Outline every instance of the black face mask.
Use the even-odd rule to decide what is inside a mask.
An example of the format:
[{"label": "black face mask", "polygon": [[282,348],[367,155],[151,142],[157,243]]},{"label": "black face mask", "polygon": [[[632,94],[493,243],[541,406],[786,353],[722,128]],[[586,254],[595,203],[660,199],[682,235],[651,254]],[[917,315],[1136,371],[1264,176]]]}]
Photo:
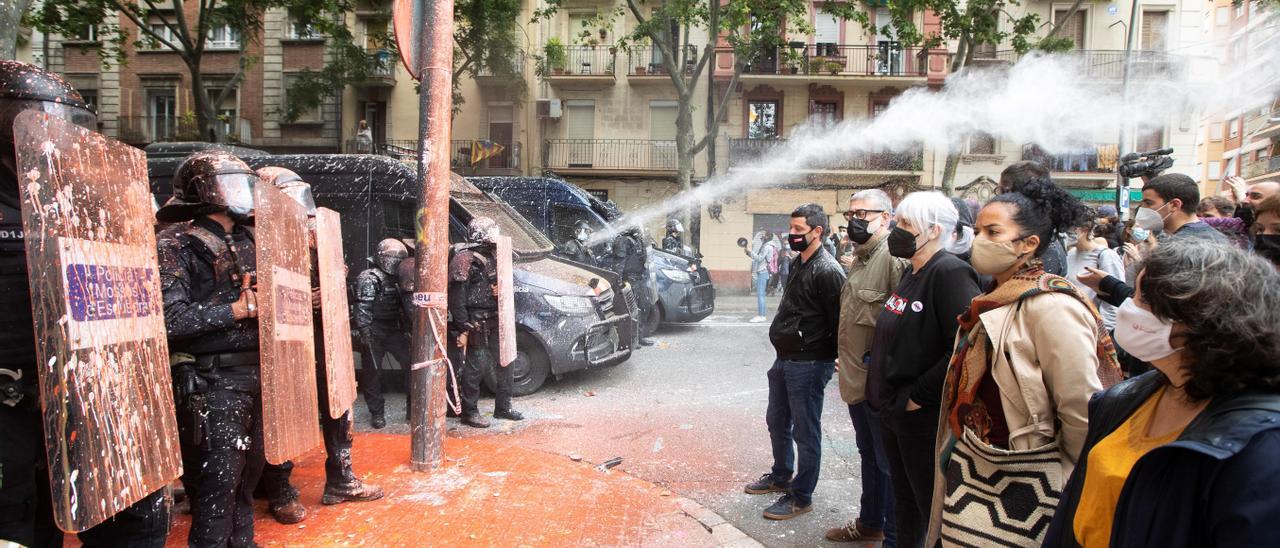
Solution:
[{"label": "black face mask", "polygon": [[1242,206],[1238,208],[1235,216],[1243,221],[1246,227],[1251,227],[1255,221],[1253,211],[1249,206]]},{"label": "black face mask", "polygon": [[909,259],[914,256],[917,251],[917,236],[906,230],[901,227],[895,227],[888,237],[887,241],[889,253],[896,258]]},{"label": "black face mask", "polygon": [[1256,236],[1254,247],[1254,252],[1259,256],[1266,259],[1280,267],[1280,235],[1264,235],[1260,234]]},{"label": "black face mask", "polygon": [[861,245],[870,240],[873,234],[868,231],[869,221],[863,219],[855,218],[850,220],[846,230],[850,240],[856,244]]},{"label": "black face mask", "polygon": [[810,243],[804,239],[808,233],[803,234],[788,234],[788,242],[789,246],[792,251],[801,252],[805,251],[809,247]]}]

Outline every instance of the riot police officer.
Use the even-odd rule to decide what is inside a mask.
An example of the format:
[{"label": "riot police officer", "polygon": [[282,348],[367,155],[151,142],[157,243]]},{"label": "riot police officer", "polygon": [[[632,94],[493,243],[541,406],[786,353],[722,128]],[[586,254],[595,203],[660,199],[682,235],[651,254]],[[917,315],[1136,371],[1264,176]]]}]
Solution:
[{"label": "riot police officer", "polygon": [[498,281],[495,248],[498,226],[491,218],[478,216],[469,221],[467,242],[453,245],[454,257],[450,260],[449,273],[448,304],[449,311],[448,352],[451,363],[460,370],[462,423],[477,428],[487,428],[490,424],[478,411],[478,401],[481,378],[487,368],[491,368],[496,380],[494,418],[521,421],[524,416],[511,407],[513,370],[498,364],[499,351],[498,330]]},{"label": "riot police officer", "polygon": [[[410,322],[405,318],[398,285],[398,267],[408,255],[407,247],[400,240],[388,238],[379,243],[374,267],[361,272],[356,281],[355,325],[359,339],[367,350],[361,355],[370,357],[371,364],[363,364],[361,388],[372,417],[371,423],[374,428],[385,427],[385,399],[382,392],[381,375],[384,357],[391,353],[407,374],[411,363],[409,332]],[[406,412],[408,417],[408,403],[410,398],[406,397]]]},{"label": "riot police officer", "polygon": [[581,219],[575,223],[574,227],[573,238],[563,243],[559,252],[567,258],[576,262],[592,265],[595,265],[595,259],[587,243],[593,234],[593,230],[587,221]]},{"label": "riot police officer", "polygon": [[157,221],[179,223],[160,233],[158,252],[165,321],[168,333],[184,469],[183,480],[193,515],[188,544],[194,546],[249,545],[253,544],[253,491],[264,465],[257,299],[253,281],[256,275],[256,245],[250,226],[258,177],[240,158],[225,152],[199,152],[186,158],[173,175],[173,197],[156,212]]},{"label": "riot police officer", "polygon": [[[80,94],[61,78],[42,69],[14,61],[0,60],[0,310],[0,430],[0,544],[11,542],[27,546],[61,545],[63,534],[54,524],[37,375],[35,339],[28,279],[14,134],[14,118],[21,112],[34,109],[96,131],[96,118]],[[168,534],[170,505],[162,488],[99,525],[78,534],[85,546],[110,545],[163,546]]]},{"label": "riot police officer", "polygon": [[665,251],[678,254],[684,254],[683,249],[682,234],[684,231],[682,223],[677,219],[672,218],[667,220],[666,227],[666,235],[662,241],[662,249]]},{"label": "riot police officer", "polygon": [[[325,359],[323,318],[320,312],[318,256],[316,250],[315,203],[310,185],[293,171],[279,167],[265,167],[257,170],[262,184],[272,184],[303,206],[307,210],[311,249],[312,298],[317,390],[320,422],[326,454],[325,467],[326,481],[321,503],[329,505],[350,501],[369,501],[381,498],[384,492],[380,487],[362,482],[354,473],[351,452],[352,443],[350,411],[335,419],[329,411],[327,376]],[[294,463],[287,461],[278,465],[266,463],[259,486],[267,497],[269,511],[278,522],[285,524],[299,523],[306,518],[307,511],[298,499],[299,491],[289,482]]]},{"label": "riot police officer", "polygon": [[632,226],[625,229],[616,240],[613,247],[614,259],[613,270],[619,274],[621,278],[631,286],[638,310],[637,326],[638,342],[641,346],[651,346],[653,342],[644,331],[645,319],[654,312],[653,301],[648,281],[648,247],[644,242],[644,236],[641,228]]}]

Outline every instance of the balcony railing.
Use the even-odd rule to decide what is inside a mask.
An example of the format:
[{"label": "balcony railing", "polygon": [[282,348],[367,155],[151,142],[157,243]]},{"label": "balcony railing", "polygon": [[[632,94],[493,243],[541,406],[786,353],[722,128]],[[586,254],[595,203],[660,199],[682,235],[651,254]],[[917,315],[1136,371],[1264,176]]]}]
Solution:
[{"label": "balcony railing", "polygon": [[610,76],[614,74],[615,55],[611,52],[609,47],[597,46],[565,46],[566,63],[564,67],[552,67],[552,73],[548,76]]},{"label": "balcony railing", "polygon": [[[474,141],[466,140],[452,140],[450,144],[450,164],[453,169],[510,169],[515,168],[514,152],[515,146],[505,146],[503,151],[497,155],[483,160],[473,165],[471,161],[471,153]],[[343,152],[349,154],[372,154],[383,155],[398,159],[415,159],[417,152],[417,141],[411,140],[391,140],[363,144],[356,140],[349,140],[344,143]]]},{"label": "balcony railing", "polygon": [[554,139],[546,141],[543,151],[543,164],[545,168],[556,169],[634,170],[639,171],[675,171],[677,167],[676,141],[671,140],[600,139]]},{"label": "balcony railing", "polygon": [[798,47],[786,46],[759,56],[746,69],[747,74],[820,75],[849,76],[925,76],[926,64],[922,58],[925,51],[919,48],[904,47],[894,41],[876,45],[854,45],[820,44]]},{"label": "balcony railing", "polygon": [[146,116],[120,116],[117,120],[116,138],[123,142],[131,144],[141,144],[174,140],[177,132],[176,119],[167,119],[155,120]]},{"label": "balcony railing", "polygon": [[[1078,57],[1081,61],[1083,70],[1088,78],[1102,80],[1118,80],[1123,78],[1125,62],[1123,50],[1077,50],[1060,54]],[[1161,51],[1136,50],[1131,52],[1132,70],[1131,77],[1138,78],[1162,77],[1172,75],[1182,68],[1184,61],[1182,57]],[[1016,63],[1022,56],[1015,51],[1003,50],[984,54],[976,54],[972,61],[974,65],[998,63]]]},{"label": "balcony railing", "polygon": [[[652,46],[631,47],[628,54],[629,62],[627,69],[629,75],[636,76],[662,76],[668,73],[659,49]],[[688,61],[686,65],[686,71],[691,72],[696,65],[697,59],[697,47],[693,45],[685,45],[685,57]],[[674,62],[679,63],[678,57]],[[680,56],[679,51],[675,55]]]},{"label": "balcony railing", "polygon": [[1249,179],[1275,173],[1280,172],[1280,156],[1270,158],[1265,161],[1256,161],[1242,167],[1242,175],[1245,179]]},{"label": "balcony railing", "polygon": [[[518,75],[522,75],[525,67],[525,60],[526,54],[522,51],[517,51],[510,59],[504,60],[509,64],[510,74]],[[494,67],[489,66],[485,66],[476,73],[481,77],[491,77],[495,76]]]},{"label": "balcony railing", "polygon": [[1027,144],[1023,146],[1022,159],[1039,163],[1046,166],[1051,172],[1064,173],[1114,173],[1116,168],[1117,154],[1117,146],[1113,144],[1100,144],[1091,149],[1085,149],[1072,152],[1057,154],[1049,154],[1034,144]]},{"label": "balcony railing", "polygon": [[[903,151],[852,152],[819,159],[806,165],[796,167],[800,169],[854,171],[920,171],[923,167],[923,149],[918,147],[912,150]],[[749,166],[764,160],[770,155],[778,151],[787,141],[786,139],[729,139],[729,162],[731,168]]]}]

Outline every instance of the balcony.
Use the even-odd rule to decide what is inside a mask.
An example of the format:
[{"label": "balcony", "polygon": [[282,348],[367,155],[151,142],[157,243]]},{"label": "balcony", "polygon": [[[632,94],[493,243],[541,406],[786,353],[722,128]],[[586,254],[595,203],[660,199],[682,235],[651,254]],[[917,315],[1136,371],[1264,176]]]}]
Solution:
[{"label": "balcony", "polygon": [[[520,145],[516,142],[497,155],[472,164],[470,156],[474,141],[466,140],[451,140],[450,145],[450,169],[467,175],[512,175],[518,172],[518,163],[515,155]],[[389,140],[362,145],[357,140],[349,140],[344,143],[343,154],[371,154],[382,155],[403,161],[417,161],[417,140]]]},{"label": "balcony", "polygon": [[[1124,75],[1124,50],[1076,50],[1057,55],[1068,55],[1078,58],[1082,65],[1081,69],[1090,80],[1121,80]],[[1182,57],[1161,51],[1136,50],[1131,52],[1133,70],[1131,74],[1132,78],[1162,78],[1176,76],[1184,67],[1186,61]],[[975,66],[1007,65],[1016,63],[1022,56],[1015,51],[1009,49],[985,54],[976,54],[971,64]]]},{"label": "balcony", "polygon": [[895,42],[887,42],[879,45],[846,45],[828,44],[802,45],[797,43],[760,56],[745,69],[744,76],[763,75],[797,76],[809,80],[820,77],[925,77],[927,68],[925,61],[928,52],[919,48],[904,47]]},{"label": "balcony", "polygon": [[543,167],[564,174],[665,175],[674,175],[677,169],[676,141],[624,139],[552,139],[545,141],[543,152]]},{"label": "balcony", "polygon": [[[626,68],[628,80],[633,83],[655,83],[670,82],[670,78],[660,52],[657,48],[650,46],[629,48],[628,56],[629,62]],[[685,57],[688,61],[685,68],[686,73],[691,73],[696,64],[698,55],[697,46],[687,44],[684,48]]]},{"label": "balcony", "polygon": [[565,53],[566,61],[563,67],[552,66],[546,77],[546,81],[553,85],[572,84],[585,84],[612,85],[615,77],[616,48],[600,46],[565,46]]},{"label": "balcony", "polygon": [[1258,182],[1254,180],[1270,176],[1280,175],[1280,156],[1272,157],[1265,161],[1256,161],[1242,167],[1242,176],[1248,182]]},{"label": "balcony", "polygon": [[[820,159],[807,165],[800,166],[794,171],[889,172],[917,172],[923,170],[923,149],[918,146],[915,150],[901,152],[895,151],[856,152],[833,157]],[[786,139],[738,139],[729,139],[729,161],[730,169],[751,168],[785,145]]]},{"label": "balcony", "polygon": [[1046,166],[1055,176],[1070,179],[1112,177],[1115,172],[1118,153],[1117,144],[1098,144],[1094,148],[1059,154],[1049,154],[1034,144],[1023,145],[1022,160],[1033,161]]},{"label": "balcony", "polygon": [[400,61],[387,50],[377,50],[370,52],[370,63],[368,77],[357,85],[361,87],[376,88],[394,87],[396,83],[396,67]]},{"label": "balcony", "polygon": [[[475,79],[478,85],[485,87],[504,87],[510,84],[509,77],[497,75],[491,66],[486,66],[477,72]],[[517,51],[512,58],[505,60],[509,65],[507,73],[515,75],[519,78],[523,78],[525,67],[526,54],[522,51]]]},{"label": "balcony", "polygon": [[155,142],[171,141],[175,139],[177,131],[176,120],[172,119],[154,120],[146,116],[119,116],[117,120],[116,138],[122,142],[133,145],[143,145]]}]

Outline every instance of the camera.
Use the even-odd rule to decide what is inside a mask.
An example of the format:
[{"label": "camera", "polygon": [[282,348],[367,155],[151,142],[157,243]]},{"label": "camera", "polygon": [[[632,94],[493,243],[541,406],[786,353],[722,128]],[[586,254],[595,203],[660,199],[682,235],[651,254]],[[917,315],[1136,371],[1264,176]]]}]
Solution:
[{"label": "camera", "polygon": [[1136,152],[1124,155],[1119,160],[1118,172],[1122,177],[1129,178],[1154,177],[1171,167],[1174,162],[1170,155],[1174,152],[1174,148],[1164,148],[1159,150],[1144,152]]}]

